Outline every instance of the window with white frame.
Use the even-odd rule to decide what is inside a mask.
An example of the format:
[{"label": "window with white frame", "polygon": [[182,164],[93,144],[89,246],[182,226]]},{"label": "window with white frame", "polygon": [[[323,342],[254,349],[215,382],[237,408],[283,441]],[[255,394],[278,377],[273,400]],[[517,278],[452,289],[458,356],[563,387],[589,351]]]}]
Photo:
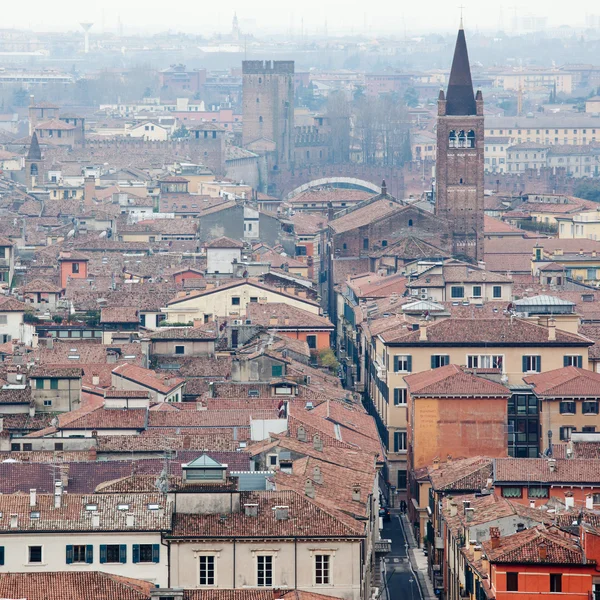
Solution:
[{"label": "window with white frame", "polygon": [[394,357],[394,372],[412,372],[412,357],[407,355],[399,355]]},{"label": "window with white frame", "polygon": [[503,369],[503,355],[467,355],[467,368],[486,368]]},{"label": "window with white frame", "polygon": [[394,431],[394,452],[403,452],[407,450],[407,431]]},{"label": "window with white frame", "polygon": [[215,585],[215,555],[199,555],[199,586],[211,586]]},{"label": "window with white frame", "polygon": [[537,355],[524,355],[522,358],[522,369],[524,373],[530,373],[532,372],[537,373],[541,372],[541,356]]},{"label": "window with white frame", "polygon": [[316,585],[329,585],[331,582],[331,578],[330,563],[331,557],[327,554],[316,554],[315,557],[315,581]]},{"label": "window with white frame", "polygon": [[406,405],[407,401],[407,388],[394,388],[394,406],[399,406]]},{"label": "window with white frame", "polygon": [[273,580],[272,576],[273,572],[273,555],[257,555],[257,587],[271,587],[273,584]]}]

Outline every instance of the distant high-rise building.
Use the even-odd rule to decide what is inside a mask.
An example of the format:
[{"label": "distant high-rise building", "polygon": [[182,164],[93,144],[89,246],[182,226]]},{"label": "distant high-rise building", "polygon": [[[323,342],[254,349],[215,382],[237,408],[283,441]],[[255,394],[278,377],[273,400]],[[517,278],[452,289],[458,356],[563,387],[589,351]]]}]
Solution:
[{"label": "distant high-rise building", "polygon": [[474,93],[464,30],[460,24],[447,92],[440,91],[438,103],[436,181],[436,214],[447,221],[451,235],[453,255],[473,261],[483,260],[484,248],[484,128],[483,98],[481,92]]},{"label": "distant high-rise building", "polygon": [[294,143],[294,61],[243,61],[242,69],[243,77],[243,121],[242,142],[244,146],[253,145],[253,151],[269,153],[273,156],[272,167],[277,169],[293,163]]}]

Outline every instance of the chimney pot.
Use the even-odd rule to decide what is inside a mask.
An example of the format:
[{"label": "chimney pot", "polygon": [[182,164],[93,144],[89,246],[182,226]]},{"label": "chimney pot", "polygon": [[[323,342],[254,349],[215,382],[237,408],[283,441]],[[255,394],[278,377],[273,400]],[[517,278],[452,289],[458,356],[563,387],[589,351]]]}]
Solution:
[{"label": "chimney pot", "polygon": [[37,502],[37,493],[36,489],[30,489],[30,505],[31,507],[35,507]]},{"label": "chimney pot", "polygon": [[126,526],[129,527],[133,527],[135,523],[135,515],[131,513],[128,513],[126,516]]},{"label": "chimney pot", "polygon": [[469,522],[467,523],[472,522],[474,514],[474,508],[466,508],[465,511],[466,521]]},{"label": "chimney pot", "polygon": [[18,515],[16,514],[11,514],[10,517],[10,526],[13,530],[14,529],[18,527]]}]

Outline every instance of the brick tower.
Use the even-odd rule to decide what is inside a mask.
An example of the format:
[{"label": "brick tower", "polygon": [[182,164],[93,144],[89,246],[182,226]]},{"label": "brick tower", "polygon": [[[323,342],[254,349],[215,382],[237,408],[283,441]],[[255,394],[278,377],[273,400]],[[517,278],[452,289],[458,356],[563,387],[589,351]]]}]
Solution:
[{"label": "brick tower", "polygon": [[268,147],[267,141],[274,142],[275,146],[272,167],[279,169],[292,164],[294,151],[294,61],[243,61],[243,120],[242,143],[244,147],[256,142],[256,152],[262,145],[266,151]]},{"label": "brick tower", "polygon": [[451,235],[453,256],[473,261],[483,260],[484,248],[484,124],[483,101],[481,90],[474,95],[465,35],[461,22],[456,44],[447,92],[440,91],[438,103],[436,179],[437,192],[435,212],[448,222]]}]

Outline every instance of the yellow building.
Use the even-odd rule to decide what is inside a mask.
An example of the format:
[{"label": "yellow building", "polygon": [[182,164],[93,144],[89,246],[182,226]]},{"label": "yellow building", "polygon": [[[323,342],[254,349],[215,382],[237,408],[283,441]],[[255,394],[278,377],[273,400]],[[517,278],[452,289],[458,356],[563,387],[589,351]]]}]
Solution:
[{"label": "yellow building", "polygon": [[563,267],[566,278],[575,280],[586,284],[595,285],[600,281],[600,256],[594,243],[590,248],[590,240],[581,238],[579,250],[576,250],[571,243],[571,248],[555,248],[552,250],[545,250],[541,245],[542,241],[534,247],[531,265],[531,271],[535,278],[539,276],[542,269],[551,263],[555,263]]},{"label": "yellow building", "polygon": [[572,74],[564,71],[552,70],[537,70],[531,69],[526,71],[517,71],[502,73],[495,76],[493,86],[502,88],[506,91],[521,91],[526,93],[535,92],[547,92],[554,90],[558,93],[572,94]]},{"label": "yellow building", "polygon": [[556,216],[556,220],[558,224],[558,234],[560,239],[583,239],[600,240],[600,205],[597,209],[582,211],[576,214]]}]

